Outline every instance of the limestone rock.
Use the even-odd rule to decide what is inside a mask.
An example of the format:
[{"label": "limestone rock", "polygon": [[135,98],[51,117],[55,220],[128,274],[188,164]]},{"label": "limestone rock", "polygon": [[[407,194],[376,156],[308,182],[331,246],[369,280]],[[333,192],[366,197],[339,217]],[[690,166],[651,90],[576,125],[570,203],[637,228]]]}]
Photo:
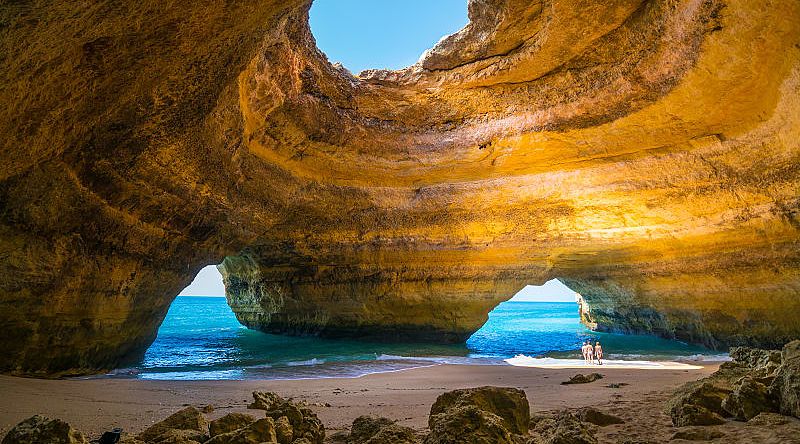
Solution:
[{"label": "limestone rock", "polygon": [[722,407],[722,403],[733,390],[732,383],[728,378],[734,374],[739,375],[742,367],[735,367],[730,370],[724,369],[705,379],[686,384],[675,393],[668,403],[669,413],[675,426],[704,425],[720,424],[725,422],[723,416],[728,414]]},{"label": "limestone rock", "polygon": [[120,440],[118,444],[146,444],[145,442],[137,438],[137,436],[132,434],[123,432],[120,437]]},{"label": "limestone rock", "polygon": [[254,401],[253,403],[249,404],[247,408],[249,409],[272,410],[276,406],[278,406],[286,402],[283,398],[276,394],[272,392],[264,392],[254,391],[252,394]]},{"label": "limestone rock", "polygon": [[181,440],[191,440],[200,442],[205,441],[208,431],[208,422],[201,412],[193,406],[189,406],[171,415],[165,419],[149,427],[138,435],[138,439],[147,442],[158,442],[162,440],[169,440],[169,442],[177,442]]},{"label": "limestone rock", "polygon": [[247,408],[264,410],[267,417],[272,418],[280,427],[283,439],[287,439],[290,431],[293,442],[299,439],[304,438],[315,444],[321,444],[325,436],[324,426],[314,412],[306,406],[286,400],[275,393],[254,391],[253,393],[254,401]]},{"label": "limestone rock", "polygon": [[713,425],[718,425],[723,424],[727,421],[719,414],[703,406],[694,404],[685,404],[677,406],[670,410],[670,414],[672,419],[673,425],[680,427],[702,425],[700,426]]},{"label": "limestone rock", "polygon": [[754,1],[587,1],[577,4],[514,0],[472,0],[467,27],[442,41],[413,66],[397,71],[374,70],[357,77],[332,65],[316,45],[308,23],[309,0],[242,2],[144,2],[109,0],[4,3],[0,51],[0,271],[0,372],[44,377],[99,372],[140,357],[153,340],[171,302],[204,265],[221,263],[228,303],[243,325],[272,333],[462,342],[486,321],[489,311],[527,284],[540,284],[557,277],[582,296],[586,320],[600,330],[645,332],[711,346],[754,345],[773,347],[800,336],[798,192],[800,31],[800,5],[796,0]]},{"label": "limestone rock", "polygon": [[771,412],[775,411],[777,407],[773,398],[770,394],[767,386],[751,377],[743,377],[734,390],[722,402],[721,407],[731,415],[738,419],[747,421],[763,412]]},{"label": "limestone rock", "polygon": [[800,418],[800,354],[795,352],[795,343],[791,343],[784,348],[784,361],[777,371],[774,379],[770,387],[770,393],[779,400],[779,407],[780,413]]},{"label": "limestone rock", "polygon": [[350,437],[350,433],[344,430],[340,430],[328,435],[326,434],[327,438],[326,438],[328,442],[332,443],[341,444],[346,444]]},{"label": "limestone rock", "polygon": [[617,424],[621,424],[625,422],[623,419],[615,415],[610,414],[593,407],[587,407],[578,409],[577,416],[581,421],[590,423],[602,427]]},{"label": "limestone rock", "polygon": [[786,343],[783,347],[781,351],[781,357],[783,363],[788,363],[800,359],[800,340],[796,340]]},{"label": "limestone rock", "polygon": [[454,406],[441,413],[429,415],[429,423],[430,432],[423,444],[516,444],[516,438],[505,426],[504,419],[493,413],[481,409],[474,405]]},{"label": "limestone rock", "polygon": [[761,368],[769,366],[777,368],[781,363],[781,350],[766,350],[749,347],[732,347],[729,352],[730,356],[734,361],[748,366],[754,368]]},{"label": "limestone rock", "polygon": [[431,407],[430,417],[441,414],[458,407],[473,406],[480,410],[494,414],[501,418],[504,427],[514,434],[525,434],[528,430],[530,418],[530,409],[526,394],[523,390],[514,388],[485,386],[484,387],[455,390],[441,394]]},{"label": "limestone rock", "polygon": [[294,433],[293,428],[289,420],[286,416],[280,416],[275,422],[275,427],[276,435],[278,443],[283,444],[288,444],[292,443]]},{"label": "limestone rock", "polygon": [[253,416],[236,412],[232,412],[218,419],[214,420],[209,423],[209,434],[212,438],[217,435],[234,431],[247,426],[256,420]]},{"label": "limestone rock", "polygon": [[746,422],[748,425],[759,426],[777,426],[786,424],[790,422],[792,418],[776,413],[761,412],[757,415]]},{"label": "limestone rock", "polygon": [[9,430],[3,439],[1,444],[88,444],[86,439],[80,432],[75,430],[67,423],[58,419],[51,419],[38,415],[36,415],[21,422]]},{"label": "limestone rock", "polygon": [[578,417],[571,413],[565,411],[559,413],[552,417],[543,419],[537,422],[533,431],[533,435],[527,444],[595,444],[598,442],[591,426],[581,421]]},{"label": "limestone rock", "polygon": [[717,430],[701,427],[697,428],[693,427],[691,428],[685,428],[674,433],[670,439],[674,440],[678,439],[692,441],[709,441],[724,437],[725,434]]},{"label": "limestone rock", "polygon": [[414,430],[397,424],[393,421],[385,418],[366,416],[362,416],[355,419],[352,425],[349,437],[346,441],[349,444],[417,444],[419,441],[416,436]]},{"label": "limestone rock", "polygon": [[257,420],[242,428],[230,432],[219,434],[209,439],[205,444],[249,444],[272,443],[278,443],[273,418],[263,418]]},{"label": "limestone rock", "polygon": [[578,374],[572,377],[568,381],[564,381],[560,384],[564,385],[590,383],[603,378],[603,375],[596,373],[591,373],[586,375]]}]

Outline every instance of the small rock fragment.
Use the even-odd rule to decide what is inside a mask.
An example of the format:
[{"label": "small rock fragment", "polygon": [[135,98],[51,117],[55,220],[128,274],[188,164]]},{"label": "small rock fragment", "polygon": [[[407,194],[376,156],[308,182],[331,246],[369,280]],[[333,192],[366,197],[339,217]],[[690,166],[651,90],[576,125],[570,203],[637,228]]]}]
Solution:
[{"label": "small rock fragment", "polygon": [[574,376],[567,381],[561,382],[562,385],[577,384],[590,383],[603,378],[603,375],[596,373],[591,373],[587,375],[579,374]]},{"label": "small rock fragment", "polygon": [[625,422],[621,417],[606,413],[594,407],[585,407],[577,411],[577,417],[582,421],[603,427],[616,424],[621,424]]},{"label": "small rock fragment", "polygon": [[248,405],[247,409],[252,409],[269,410],[273,409],[273,406],[282,404],[282,403],[287,402],[283,398],[276,394],[272,392],[264,392],[254,391],[252,395],[254,399],[254,402]]}]

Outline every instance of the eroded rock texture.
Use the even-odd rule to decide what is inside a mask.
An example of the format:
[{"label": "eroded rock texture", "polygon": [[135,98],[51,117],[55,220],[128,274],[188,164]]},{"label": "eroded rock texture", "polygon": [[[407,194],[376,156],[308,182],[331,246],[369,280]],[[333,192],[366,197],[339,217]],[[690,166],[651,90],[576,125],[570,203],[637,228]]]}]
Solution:
[{"label": "eroded rock texture", "polygon": [[744,343],[775,345],[799,334],[800,262],[798,204],[800,177],[800,4],[793,0],[758,2],[739,0],[567,1],[471,0],[469,26],[432,48],[415,66],[397,72],[367,71],[356,77],[330,64],[317,49],[307,24],[308,0],[255,2],[200,0],[180,5],[148,0],[137,2],[14,2],[0,5],[0,359],[1,371],[22,374],[56,374],[96,371],[136,357],[150,344],[171,300],[203,265],[221,262],[230,303],[243,323],[265,331],[461,341],[483,323],[489,310],[521,287],[558,277],[581,294],[598,329],[651,332],[713,345]]}]

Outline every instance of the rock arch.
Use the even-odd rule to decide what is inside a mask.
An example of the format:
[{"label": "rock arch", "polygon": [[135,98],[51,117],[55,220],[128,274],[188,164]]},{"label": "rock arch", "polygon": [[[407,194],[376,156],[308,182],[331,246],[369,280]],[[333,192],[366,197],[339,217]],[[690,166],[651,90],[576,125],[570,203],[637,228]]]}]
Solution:
[{"label": "rock arch", "polygon": [[559,277],[582,294],[599,328],[654,332],[713,345],[740,343],[775,344],[800,333],[797,319],[800,260],[798,245],[800,10],[796,1],[780,0],[765,8],[743,0],[589,1],[578,7],[569,1],[472,0],[469,26],[435,46],[418,64],[402,71],[368,71],[358,78],[329,64],[316,48],[307,23],[308,0],[246,2],[205,0],[175,8],[153,3],[96,2],[85,5],[13,3],[2,7],[0,115],[0,370],[8,373],[49,375],[98,371],[140,354],[153,338],[171,300],[202,266],[224,260],[229,294],[241,319],[265,319],[253,304],[237,303],[273,287],[299,301],[286,317],[271,317],[268,329],[291,332],[314,329],[340,300],[365,332],[419,331],[427,338],[458,339],[480,324],[477,317],[523,284]]}]

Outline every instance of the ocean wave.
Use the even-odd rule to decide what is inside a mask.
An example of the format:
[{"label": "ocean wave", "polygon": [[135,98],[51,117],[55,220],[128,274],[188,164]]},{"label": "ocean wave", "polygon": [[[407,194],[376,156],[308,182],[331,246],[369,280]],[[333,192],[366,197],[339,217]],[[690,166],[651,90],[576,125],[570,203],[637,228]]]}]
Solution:
[{"label": "ocean wave", "polygon": [[586,363],[583,359],[562,359],[543,357],[545,358],[536,358],[519,354],[504,361],[513,366],[524,367],[562,369],[573,368],[616,368],[637,369],[670,370],[701,369],[700,366],[693,365],[671,361],[628,360],[622,360],[604,359],[602,365]]},{"label": "ocean wave", "polygon": [[630,361],[641,360],[651,360],[662,361],[666,360],[673,361],[685,361],[708,362],[723,362],[732,360],[727,353],[711,354],[674,355],[660,354],[650,354],[644,353],[640,354],[632,353],[611,353],[606,355],[608,359],[614,359]]},{"label": "ocean wave", "polygon": [[311,358],[311,359],[299,361],[289,361],[284,364],[289,367],[306,366],[311,366],[323,364],[327,361],[325,359]]}]

